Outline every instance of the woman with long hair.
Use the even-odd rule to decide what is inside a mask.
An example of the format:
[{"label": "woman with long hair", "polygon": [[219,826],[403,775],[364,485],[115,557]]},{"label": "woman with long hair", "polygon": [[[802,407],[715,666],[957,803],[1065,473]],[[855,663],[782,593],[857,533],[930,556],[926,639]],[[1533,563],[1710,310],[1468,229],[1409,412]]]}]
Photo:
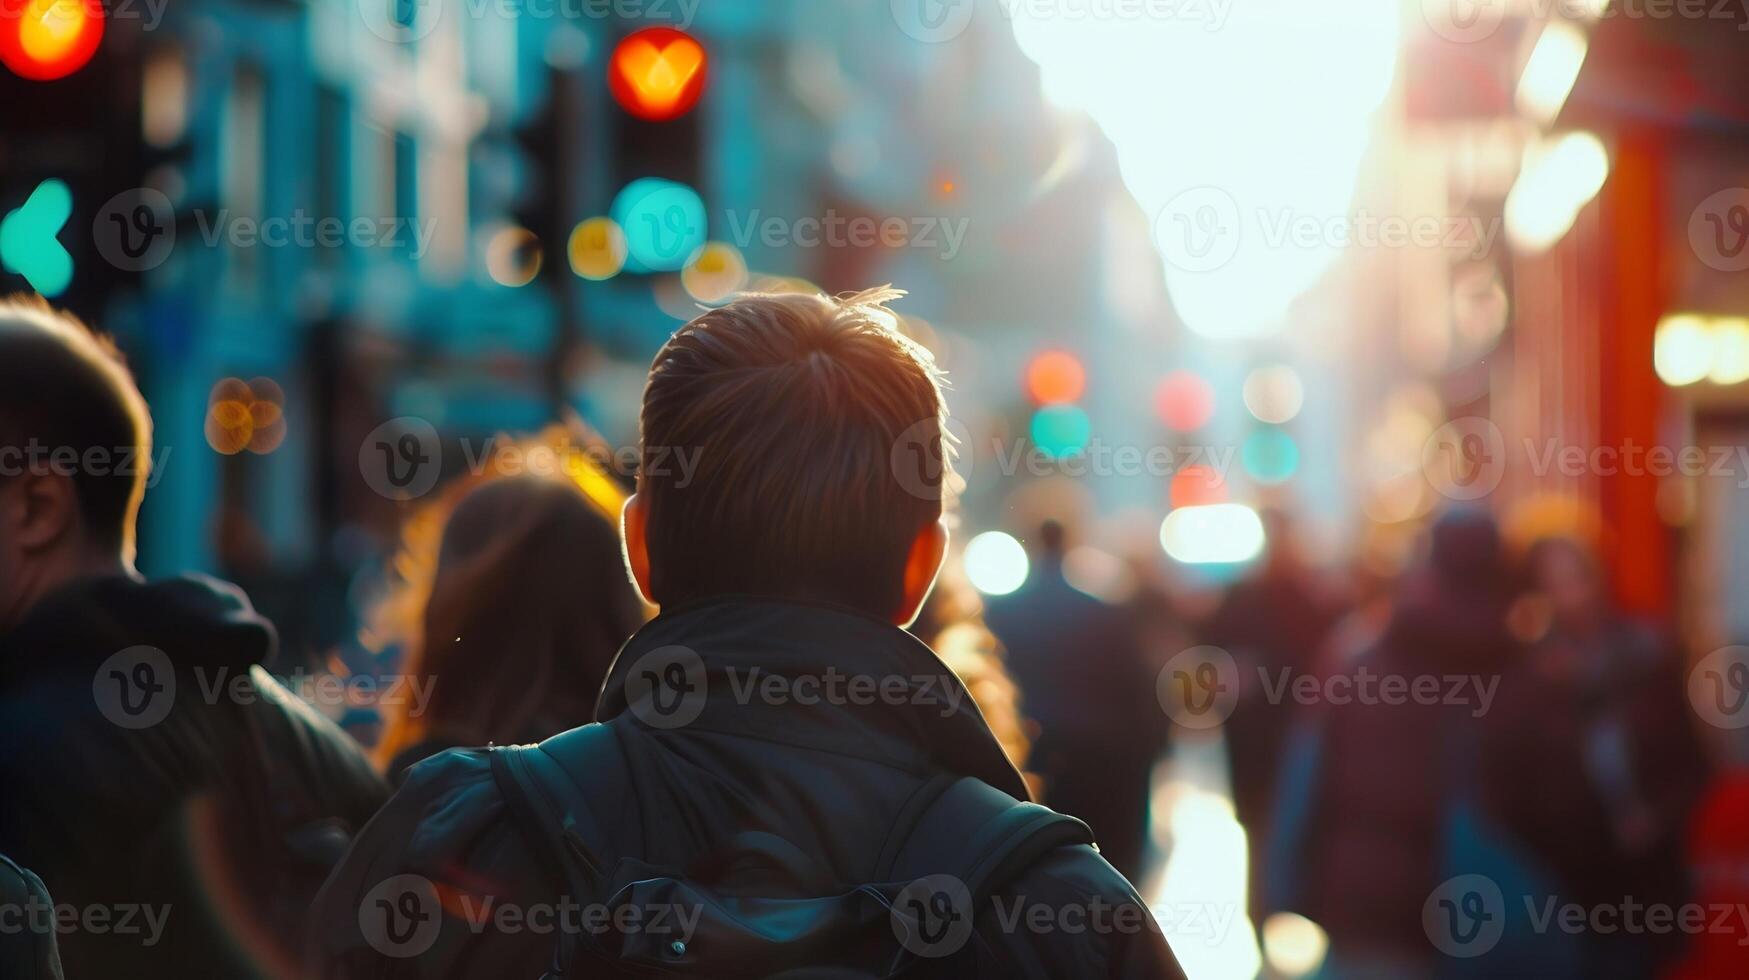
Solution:
[{"label": "woman with long hair", "polygon": [[[450,747],[535,741],[593,720],[596,697],[619,646],[647,617],[623,566],[616,521],[624,493],[577,447],[576,434],[555,429],[531,440],[501,444],[487,466],[453,484],[406,523],[388,597],[378,608],[365,641],[380,648],[399,643],[406,655],[402,669],[412,695],[384,707],[384,736],[373,754],[388,776],[397,783],[408,766]],[[519,462],[512,477],[500,463],[512,452]]]}]

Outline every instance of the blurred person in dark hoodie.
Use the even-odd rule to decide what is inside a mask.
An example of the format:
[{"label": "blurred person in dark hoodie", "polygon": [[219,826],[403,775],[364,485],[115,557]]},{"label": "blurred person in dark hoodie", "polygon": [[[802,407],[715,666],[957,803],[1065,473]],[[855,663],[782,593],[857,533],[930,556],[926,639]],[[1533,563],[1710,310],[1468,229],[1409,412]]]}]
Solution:
[{"label": "blurred person in dark hoodie", "polygon": [[[1426,559],[1407,573],[1396,592],[1388,624],[1375,646],[1351,661],[1330,667],[1318,689],[1328,694],[1307,705],[1290,741],[1269,851],[1267,908],[1301,913],[1321,925],[1329,935],[1330,955],[1325,975],[1334,978],[1433,976],[1470,961],[1444,957],[1430,938],[1439,921],[1423,918],[1442,884],[1467,873],[1483,875],[1500,885],[1507,907],[1486,913],[1499,916],[1522,908],[1522,895],[1542,891],[1524,884],[1535,877],[1484,811],[1488,795],[1483,734],[1502,679],[1521,653],[1506,624],[1512,592],[1497,526],[1483,511],[1455,510],[1440,516],[1432,530]],[[1476,962],[1496,976],[1563,975],[1546,969],[1540,952],[1504,943]],[[1372,695],[1362,695],[1361,679],[1370,676]],[[1410,696],[1420,683],[1425,696]]]},{"label": "blurred person in dark hoodie", "polygon": [[[1590,907],[1619,905],[1624,899],[1675,906],[1687,900],[1688,883],[1683,851],[1689,821],[1709,779],[1706,755],[1694,728],[1679,651],[1654,623],[1622,614],[1609,600],[1600,566],[1577,539],[1555,536],[1535,541],[1523,558],[1524,593],[1515,608],[1514,627],[1529,644],[1523,663],[1507,678],[1490,732],[1493,805],[1508,828],[1552,871],[1563,898]],[[1681,935],[1625,930],[1585,937],[1585,976],[1598,978],[1651,976],[1680,949]]]},{"label": "blurred person in dark hoodie", "polygon": [[0,850],[36,871],[63,905],[103,912],[105,927],[76,929],[60,936],[67,972],[74,977],[250,976],[282,973],[297,961],[293,943],[304,907],[331,865],[387,794],[358,747],[260,669],[275,646],[275,631],[233,586],[196,576],[147,582],[134,570],[135,522],[151,468],[151,421],[145,404],[113,346],[37,299],[0,302],[0,788]]},{"label": "blurred person in dark hoodie", "polygon": [[589,433],[557,427],[536,437],[495,440],[495,455],[479,473],[458,479],[406,521],[389,592],[375,610],[364,640],[373,646],[399,645],[405,653],[401,673],[411,678],[413,695],[384,706],[384,736],[373,753],[389,778],[398,785],[410,766],[448,747],[529,742],[590,721],[606,674],[621,645],[645,621],[645,610],[625,574],[615,519],[626,495],[588,458]]},{"label": "blurred person in dark hoodie", "polygon": [[1042,782],[1044,799],[1055,809],[1085,819],[1099,837],[1103,855],[1128,878],[1138,879],[1146,850],[1152,770],[1165,746],[1169,723],[1155,695],[1155,677],[1139,641],[1137,624],[1127,611],[1077,589],[1065,578],[1066,532],[1058,521],[1045,521],[1031,545],[1031,570],[1020,589],[988,600],[985,619],[1008,652],[1008,662],[1039,731],[1033,757]]}]

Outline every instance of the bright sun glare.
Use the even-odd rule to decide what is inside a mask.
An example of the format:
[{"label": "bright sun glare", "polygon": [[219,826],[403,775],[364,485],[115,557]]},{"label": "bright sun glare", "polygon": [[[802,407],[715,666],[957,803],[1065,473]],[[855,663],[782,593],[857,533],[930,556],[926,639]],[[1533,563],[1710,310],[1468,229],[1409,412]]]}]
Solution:
[{"label": "bright sun glare", "polygon": [[1258,336],[1279,329],[1290,304],[1328,269],[1340,250],[1330,243],[1307,247],[1281,238],[1286,221],[1329,221],[1349,213],[1359,166],[1371,136],[1371,118],[1391,88],[1399,39],[1397,0],[1354,0],[1338,5],[1289,0],[1260,0],[1256,3],[1203,5],[1203,17],[1052,17],[1050,4],[1010,4],[1013,29],[1022,50],[1040,66],[1046,95],[1054,104],[1087,112],[1114,143],[1126,187],[1154,223],[1173,303],[1191,329],[1210,337]]}]

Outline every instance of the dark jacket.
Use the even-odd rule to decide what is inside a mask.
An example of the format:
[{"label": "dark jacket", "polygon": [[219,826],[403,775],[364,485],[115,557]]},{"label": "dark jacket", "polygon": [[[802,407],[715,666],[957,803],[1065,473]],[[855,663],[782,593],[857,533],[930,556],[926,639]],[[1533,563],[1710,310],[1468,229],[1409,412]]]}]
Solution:
[{"label": "dark jacket", "polygon": [[[821,871],[826,895],[868,884],[903,806],[924,783],[941,774],[975,776],[1020,799],[1028,792],[962,687],[926,645],[890,624],[834,607],[771,600],[723,599],[664,613],[627,642],[608,677],[597,714],[612,730],[620,752],[600,765],[624,767],[630,792],[600,801],[592,816],[630,853],[653,865],[682,868],[736,861],[725,843],[758,832],[789,842]],[[366,830],[316,901],[313,940],[324,948],[319,973],[332,977],[539,976],[553,955],[555,936],[532,931],[471,930],[463,917],[489,900],[524,908],[557,903],[563,886],[512,823],[485,752],[453,750],[415,767],[406,785]],[[976,976],[1091,977],[1180,977],[1180,972],[1158,929],[1145,927],[1121,933],[1003,931],[993,915],[978,913],[975,934],[1023,968],[998,970],[985,961]],[[444,912],[432,946],[418,958],[387,959],[362,934],[360,911],[379,885],[402,874],[431,880]],[[1089,847],[1051,852],[1013,882],[1008,894],[1055,906],[1142,906],[1133,888]],[[680,645],[696,655],[697,716],[674,727],[653,727],[636,691],[652,664]],[[816,697],[798,687],[794,697],[770,697],[755,677],[820,678],[904,678],[905,697]]]},{"label": "dark jacket", "polygon": [[1043,558],[1019,590],[986,599],[985,620],[1006,649],[1008,666],[1021,690],[1025,714],[1040,724],[1043,738],[1083,745],[1130,747],[1150,761],[1164,746],[1170,727],[1154,693],[1156,670],[1139,647],[1135,626],[1125,611],[1074,588],[1064,577],[1060,559]]},{"label": "dark jacket", "polygon": [[385,799],[388,791],[354,743],[273,680],[259,665],[273,650],[274,631],[235,588],[206,579],[182,578],[153,583],[117,576],[78,582],[45,599],[12,631],[0,637],[0,781],[7,798],[0,810],[0,849],[38,872],[62,905],[101,910],[110,920],[64,932],[59,940],[71,977],[250,976],[274,972],[296,961],[295,940],[306,904],[356,831]]},{"label": "dark jacket", "polygon": [[53,904],[41,880],[4,856],[0,856],[0,976],[17,980],[63,980],[53,923]]}]

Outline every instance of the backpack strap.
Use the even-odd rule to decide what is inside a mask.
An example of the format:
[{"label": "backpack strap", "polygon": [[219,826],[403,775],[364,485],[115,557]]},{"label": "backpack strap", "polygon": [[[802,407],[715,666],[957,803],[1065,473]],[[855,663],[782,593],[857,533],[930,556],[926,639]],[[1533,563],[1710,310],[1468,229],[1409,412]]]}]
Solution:
[{"label": "backpack strap", "polygon": [[935,874],[951,874],[965,885],[977,908],[1052,850],[1096,843],[1090,828],[1080,820],[1030,802],[1023,802],[975,777],[939,777],[924,786],[906,809],[917,809],[917,816],[904,833],[889,840],[890,858],[883,856],[882,877],[894,881],[912,880]]},{"label": "backpack strap", "polygon": [[[610,725],[593,723],[562,733],[536,745],[491,746],[489,754],[494,782],[521,837],[537,850],[537,859],[558,871],[563,895],[577,902],[595,901],[609,884],[613,857],[604,851],[608,840],[593,808],[605,800],[623,799],[626,774],[617,738]],[[561,931],[548,977],[564,977],[566,964],[574,962],[577,934]],[[586,774],[592,785],[584,787],[573,774]]]}]

